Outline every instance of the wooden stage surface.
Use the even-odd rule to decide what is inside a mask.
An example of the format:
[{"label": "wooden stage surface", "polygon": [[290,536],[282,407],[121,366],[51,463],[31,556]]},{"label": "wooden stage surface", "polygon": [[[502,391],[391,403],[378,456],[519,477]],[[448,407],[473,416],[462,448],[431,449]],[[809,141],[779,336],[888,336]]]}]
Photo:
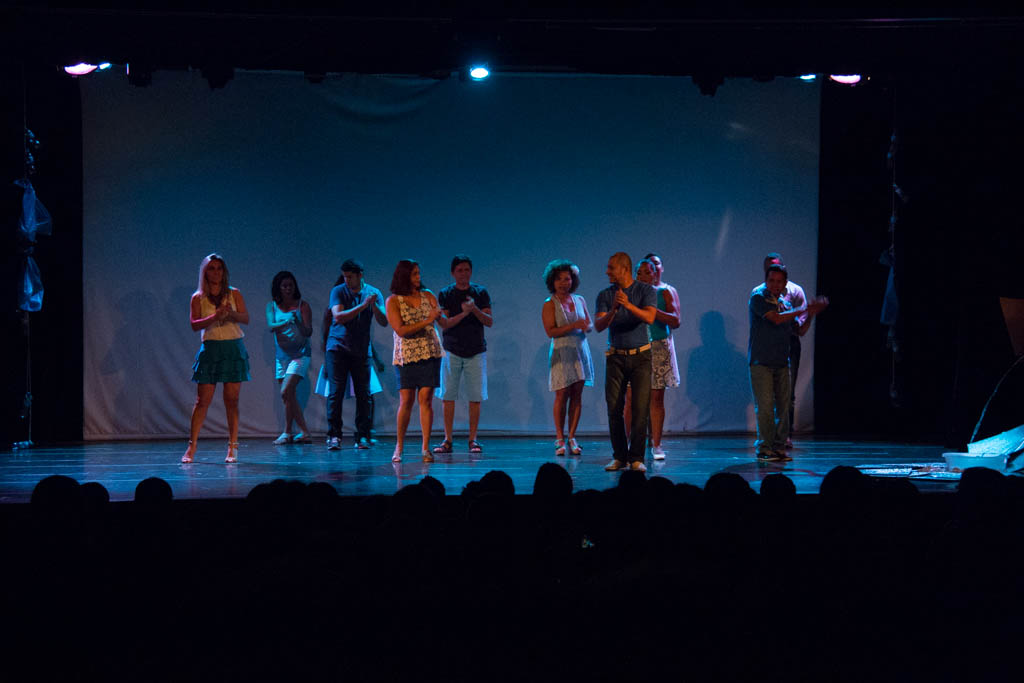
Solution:
[{"label": "wooden stage surface", "polygon": [[[456,436],[455,452],[426,465],[417,454],[418,436],[407,443],[404,463],[392,464],[393,437],[384,437],[370,450],[355,450],[348,438],[340,451],[327,451],[322,439],[307,445],[274,446],[269,439],[242,439],[237,465],[223,463],[227,439],[212,437],[201,441],[195,463],[186,466],[179,462],[185,441],[89,442],[65,446],[41,447],[0,453],[0,503],[28,502],[35,483],[51,474],[67,475],[81,482],[98,481],[108,489],[112,501],[132,500],[136,484],[147,477],[159,477],[171,483],[176,499],[244,498],[255,485],[278,478],[330,482],[342,496],[389,494],[429,474],[443,483],[449,495],[458,495],[466,484],[492,470],[503,470],[513,478],[517,493],[531,493],[538,466],[553,461],[570,471],[576,489],[609,489],[617,484],[618,474],[603,471],[611,452],[607,437],[590,436],[579,439],[584,454],[580,457],[555,457],[552,438],[512,436],[480,436],[484,454],[469,455],[464,436]],[[799,493],[816,493],[825,474],[838,465],[867,465],[941,462],[942,446],[846,440],[810,436],[797,439],[790,463],[758,464],[753,456],[753,436],[708,436],[667,437],[663,445],[669,457],[659,462],[647,457],[648,475],[702,486],[712,474],[723,471],[739,473],[758,491],[763,477],[780,471],[793,480]],[[917,484],[923,490],[951,490],[956,482]]]}]

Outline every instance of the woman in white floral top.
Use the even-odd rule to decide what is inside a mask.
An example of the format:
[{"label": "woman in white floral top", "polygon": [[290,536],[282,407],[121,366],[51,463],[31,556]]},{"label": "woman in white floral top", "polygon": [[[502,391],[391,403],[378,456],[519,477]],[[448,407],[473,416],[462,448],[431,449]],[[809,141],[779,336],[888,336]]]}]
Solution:
[{"label": "woman in white floral top", "polygon": [[411,416],[412,404],[418,399],[422,438],[421,451],[424,462],[434,461],[429,446],[433,415],[432,398],[434,389],[440,385],[441,345],[433,324],[442,314],[434,294],[422,287],[419,267],[416,261],[403,259],[396,265],[390,289],[392,295],[386,300],[386,315],[393,330],[394,342],[393,363],[396,367],[399,385],[400,403],[397,415],[397,440],[392,462],[401,462],[405,435]]}]

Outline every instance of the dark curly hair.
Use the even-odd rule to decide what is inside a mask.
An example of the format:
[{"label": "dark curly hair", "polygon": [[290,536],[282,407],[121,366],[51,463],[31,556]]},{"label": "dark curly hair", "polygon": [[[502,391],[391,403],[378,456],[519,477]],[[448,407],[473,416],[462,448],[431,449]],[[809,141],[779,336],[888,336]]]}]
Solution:
[{"label": "dark curly hair", "polygon": [[570,261],[565,259],[557,259],[550,262],[545,268],[543,277],[548,290],[552,293],[555,293],[554,284],[555,279],[562,271],[568,271],[571,276],[572,284],[570,292],[575,292],[579,285],[579,269],[577,265]]},{"label": "dark curly hair", "polygon": [[291,279],[295,285],[295,295],[296,299],[301,299],[301,293],[295,277],[290,271],[280,271],[273,277],[271,288],[271,295],[273,300],[279,304],[283,301],[280,291],[281,282],[285,279]]}]

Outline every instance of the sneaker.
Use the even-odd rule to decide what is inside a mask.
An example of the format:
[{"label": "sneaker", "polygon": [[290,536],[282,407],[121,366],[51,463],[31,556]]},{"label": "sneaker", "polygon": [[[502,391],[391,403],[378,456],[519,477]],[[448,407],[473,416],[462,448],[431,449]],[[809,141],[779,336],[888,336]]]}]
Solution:
[{"label": "sneaker", "polygon": [[631,470],[635,471],[646,472],[647,469],[645,465],[642,461],[632,461],[629,466]]},{"label": "sneaker", "polygon": [[778,451],[773,454],[777,459],[778,461],[783,462],[788,462],[794,459],[784,451]]},{"label": "sneaker", "polygon": [[625,462],[617,459],[614,459],[603,468],[607,471],[617,471],[626,469],[630,466]]},{"label": "sneaker", "polygon": [[340,450],[341,446],[340,439],[341,438],[334,436],[328,438],[327,443],[327,450]]},{"label": "sneaker", "polygon": [[794,447],[793,442],[791,438],[787,438],[785,444],[785,448],[788,449],[793,449]]},{"label": "sneaker", "polygon": [[285,432],[278,437],[273,441],[273,445],[283,445],[292,442],[292,436]]},{"label": "sneaker", "polygon": [[365,437],[360,437],[355,445],[357,449],[363,450],[365,449],[369,449],[371,446],[369,439]]},{"label": "sneaker", "polygon": [[652,447],[652,455],[655,460],[665,460],[666,455],[663,449],[659,446]]},{"label": "sneaker", "polygon": [[764,453],[758,453],[757,458],[758,462],[781,462],[781,458],[777,454],[769,452]]}]

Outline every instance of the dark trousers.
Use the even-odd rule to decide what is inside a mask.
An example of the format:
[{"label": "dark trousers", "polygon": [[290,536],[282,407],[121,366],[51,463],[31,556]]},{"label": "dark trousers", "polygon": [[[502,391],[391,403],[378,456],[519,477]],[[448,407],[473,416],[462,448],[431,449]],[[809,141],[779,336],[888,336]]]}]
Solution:
[{"label": "dark trousers", "polygon": [[795,415],[795,405],[796,385],[800,363],[801,351],[801,341],[799,336],[794,334],[790,338],[790,360],[791,382],[791,398],[789,412],[789,423],[791,432],[795,427],[794,417]]},{"label": "dark trousers", "polygon": [[356,407],[356,436],[369,438],[372,426],[372,412],[369,388],[369,367],[367,354],[354,355],[342,349],[336,348],[327,351],[325,355],[326,373],[330,381],[330,392],[327,399],[328,436],[341,438],[343,434],[342,405],[347,392],[349,375],[351,376],[355,395]]},{"label": "dark trousers", "polygon": [[[614,458],[624,462],[643,461],[645,454],[652,378],[651,355],[650,349],[634,355],[624,355],[614,354],[606,356],[606,378],[605,391],[608,414],[609,429]],[[629,439],[626,434],[623,414],[626,391],[628,385],[632,385],[631,424]]]}]

